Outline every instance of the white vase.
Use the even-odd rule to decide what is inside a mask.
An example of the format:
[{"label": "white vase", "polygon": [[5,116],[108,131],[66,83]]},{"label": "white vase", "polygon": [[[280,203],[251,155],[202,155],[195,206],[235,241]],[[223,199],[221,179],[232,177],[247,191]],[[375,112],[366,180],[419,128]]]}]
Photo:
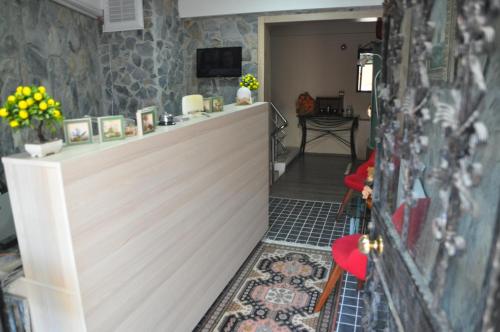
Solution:
[{"label": "white vase", "polygon": [[29,153],[31,157],[39,158],[43,157],[60,152],[63,146],[63,140],[58,140],[54,141],[40,144],[26,144],[24,145],[26,152],[28,152]]},{"label": "white vase", "polygon": [[249,105],[253,103],[252,98],[252,94],[250,89],[246,87],[242,87],[238,89],[236,99],[236,104],[239,105]]}]

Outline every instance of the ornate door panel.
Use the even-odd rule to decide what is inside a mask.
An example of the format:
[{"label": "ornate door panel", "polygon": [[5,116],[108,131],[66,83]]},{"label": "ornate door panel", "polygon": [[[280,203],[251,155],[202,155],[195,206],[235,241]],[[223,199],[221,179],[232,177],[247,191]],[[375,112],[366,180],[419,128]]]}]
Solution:
[{"label": "ornate door panel", "polygon": [[498,297],[500,250],[497,246],[500,234],[498,214],[500,198],[500,39],[500,0],[466,0],[405,1],[389,0],[384,3],[384,65],[377,93],[381,104],[377,141],[377,169],[374,193],[374,204],[370,233],[373,248],[384,248],[383,253],[371,252],[366,295],[367,307],[375,308],[379,302],[385,301],[389,310],[385,322],[375,310],[367,310],[366,330],[447,331],[480,331],[498,325]]}]

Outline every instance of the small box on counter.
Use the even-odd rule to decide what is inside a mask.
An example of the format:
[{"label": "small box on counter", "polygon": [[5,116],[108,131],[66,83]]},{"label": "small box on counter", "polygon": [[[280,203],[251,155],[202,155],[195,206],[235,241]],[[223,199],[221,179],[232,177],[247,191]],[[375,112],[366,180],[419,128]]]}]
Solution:
[{"label": "small box on counter", "polygon": [[212,97],[204,98],[203,102],[204,106],[204,112],[210,113],[215,112],[219,112],[223,111],[224,101],[223,97],[217,96],[216,97]]}]

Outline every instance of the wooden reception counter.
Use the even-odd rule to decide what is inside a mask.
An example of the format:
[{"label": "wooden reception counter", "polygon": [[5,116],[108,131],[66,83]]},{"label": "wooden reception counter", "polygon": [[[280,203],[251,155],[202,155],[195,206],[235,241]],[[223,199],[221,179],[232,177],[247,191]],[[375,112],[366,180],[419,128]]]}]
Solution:
[{"label": "wooden reception counter", "polygon": [[122,141],[64,148],[61,153],[40,159],[32,159],[23,154],[2,158],[6,172],[25,275],[18,286],[27,296],[35,331],[191,331],[209,308],[264,234],[268,225],[268,106],[265,102],[243,107],[227,105],[224,112],[191,120],[171,127],[160,127],[155,133]]}]

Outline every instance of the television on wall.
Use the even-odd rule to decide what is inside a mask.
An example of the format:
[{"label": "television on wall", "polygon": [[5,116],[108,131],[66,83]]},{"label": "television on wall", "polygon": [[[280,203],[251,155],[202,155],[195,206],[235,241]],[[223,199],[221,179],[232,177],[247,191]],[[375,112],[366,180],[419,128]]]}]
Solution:
[{"label": "television on wall", "polygon": [[197,49],[197,77],[239,77],[242,73],[242,47],[225,47],[223,48],[211,48]]}]

